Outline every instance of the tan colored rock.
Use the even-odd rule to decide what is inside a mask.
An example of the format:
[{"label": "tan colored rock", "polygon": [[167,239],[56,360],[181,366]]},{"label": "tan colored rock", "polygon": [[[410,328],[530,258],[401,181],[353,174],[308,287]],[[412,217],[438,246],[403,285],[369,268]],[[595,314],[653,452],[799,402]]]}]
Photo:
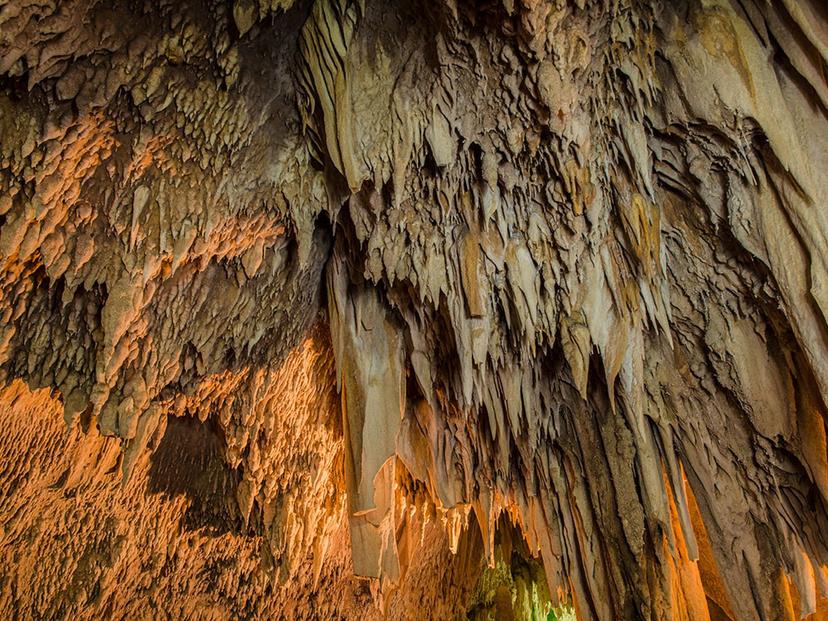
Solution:
[{"label": "tan colored rock", "polygon": [[[828,324],[828,80],[828,16],[820,0],[545,1],[253,0],[160,3],[6,0],[0,7],[0,397],[10,415],[2,446],[0,613],[10,618],[184,617],[409,617],[428,600],[430,618],[543,615],[551,604],[572,605],[581,619],[791,619],[824,614],[828,588]],[[191,510],[215,516],[190,529]]]}]

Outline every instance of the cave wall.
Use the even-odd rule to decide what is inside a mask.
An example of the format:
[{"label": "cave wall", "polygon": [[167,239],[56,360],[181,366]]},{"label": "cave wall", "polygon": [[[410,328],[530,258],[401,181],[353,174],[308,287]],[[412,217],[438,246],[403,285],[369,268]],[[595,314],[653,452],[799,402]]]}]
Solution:
[{"label": "cave wall", "polygon": [[[66,430],[61,401],[47,389],[32,391],[18,379],[0,392],[5,427],[0,439],[0,476],[2,527],[0,535],[0,610],[6,619],[230,619],[253,618],[296,619],[383,619],[383,612],[412,611],[426,594],[441,591],[447,596],[432,608],[438,617],[454,618],[470,599],[481,569],[479,551],[451,555],[442,529],[436,524],[424,524],[418,553],[398,591],[386,594],[354,574],[341,495],[334,492],[338,470],[331,460],[341,459],[341,435],[334,433],[338,417],[329,383],[322,382],[330,370],[330,348],[324,333],[316,330],[289,355],[281,370],[271,372],[274,387],[267,396],[279,404],[278,413],[265,409],[280,434],[278,441],[259,437],[265,451],[271,489],[261,493],[270,516],[244,517],[237,498],[246,480],[226,462],[226,438],[218,425],[185,416],[166,416],[148,451],[133,463],[129,479],[122,478],[122,447],[117,439],[100,435],[94,428]],[[232,384],[235,378],[222,377],[210,384],[209,391]],[[316,385],[327,385],[329,390],[317,391]]]},{"label": "cave wall", "polygon": [[[7,385],[9,431],[3,433],[8,479],[23,478],[4,495],[4,607],[25,616],[114,613],[116,600],[199,616],[197,605],[215,587],[195,581],[163,600],[122,593],[118,553],[86,545],[122,536],[119,524],[72,534],[72,518],[89,525],[108,502],[85,517],[60,518],[68,526],[46,546],[52,571],[31,572],[32,558],[20,553],[27,521],[17,522],[25,493],[55,495],[70,513],[74,490],[104,489],[129,514],[148,515],[130,537],[149,538],[156,522],[165,535],[133,552],[147,582],[206,572],[194,560],[164,568],[151,564],[153,545],[177,546],[184,528],[245,588],[216,608],[216,616],[385,614],[406,619],[419,597],[434,602],[433,618],[460,614],[485,564],[493,565],[503,529],[513,529],[542,564],[553,605],[573,605],[581,619],[797,619],[825,613],[828,593],[828,461],[824,396],[828,395],[828,10],[820,0],[470,0],[9,1],[0,4],[0,380]],[[94,566],[109,584],[64,590],[68,573]],[[200,447],[175,467],[162,465],[175,441]],[[21,472],[26,454],[43,455],[40,468]],[[45,504],[27,519],[58,523]],[[366,588],[360,606],[337,602]],[[62,410],[67,432],[59,433],[54,414]],[[174,470],[159,484],[152,469]]]}]

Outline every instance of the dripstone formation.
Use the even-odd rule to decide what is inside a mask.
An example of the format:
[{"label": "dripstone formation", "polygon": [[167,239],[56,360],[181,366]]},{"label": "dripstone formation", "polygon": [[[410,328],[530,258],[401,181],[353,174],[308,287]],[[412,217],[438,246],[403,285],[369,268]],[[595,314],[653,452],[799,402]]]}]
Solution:
[{"label": "dripstone formation", "polygon": [[818,0],[0,0],[0,616],[7,618],[530,619],[574,613],[581,619],[828,620],[828,5]]}]

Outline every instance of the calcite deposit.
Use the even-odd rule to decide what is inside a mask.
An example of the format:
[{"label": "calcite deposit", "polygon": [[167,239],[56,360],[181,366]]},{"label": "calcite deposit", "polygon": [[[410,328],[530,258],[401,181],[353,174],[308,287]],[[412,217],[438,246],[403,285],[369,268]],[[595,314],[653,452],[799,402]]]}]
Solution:
[{"label": "calcite deposit", "polygon": [[828,619],[828,4],[820,0],[0,0],[0,604],[0,618],[537,619],[767,620]]}]

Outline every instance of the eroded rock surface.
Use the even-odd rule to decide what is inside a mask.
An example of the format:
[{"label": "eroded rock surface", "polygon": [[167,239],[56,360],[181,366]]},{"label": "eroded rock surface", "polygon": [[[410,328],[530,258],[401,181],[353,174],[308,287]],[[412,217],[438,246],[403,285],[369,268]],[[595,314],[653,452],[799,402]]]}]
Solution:
[{"label": "eroded rock surface", "polygon": [[[541,563],[551,604],[573,605],[581,619],[795,619],[828,614],[828,458],[825,405],[828,394],[828,79],[828,10],[822,0],[413,0],[59,1],[0,1],[0,369],[8,420],[3,436],[2,610],[26,618],[73,616],[417,617],[426,600],[430,618],[498,614],[508,606],[472,613],[482,567],[516,551]],[[517,616],[533,614],[523,585],[501,591]]]}]

